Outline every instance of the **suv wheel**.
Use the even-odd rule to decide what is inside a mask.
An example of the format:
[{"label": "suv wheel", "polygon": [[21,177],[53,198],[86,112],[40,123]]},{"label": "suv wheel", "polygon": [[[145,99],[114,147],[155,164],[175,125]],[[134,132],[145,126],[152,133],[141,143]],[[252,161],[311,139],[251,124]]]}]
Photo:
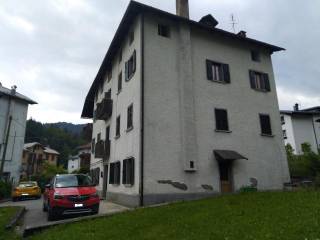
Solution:
[{"label": "suv wheel", "polygon": [[53,221],[57,219],[57,215],[55,214],[53,210],[50,206],[49,201],[47,204],[47,220],[49,221]]}]

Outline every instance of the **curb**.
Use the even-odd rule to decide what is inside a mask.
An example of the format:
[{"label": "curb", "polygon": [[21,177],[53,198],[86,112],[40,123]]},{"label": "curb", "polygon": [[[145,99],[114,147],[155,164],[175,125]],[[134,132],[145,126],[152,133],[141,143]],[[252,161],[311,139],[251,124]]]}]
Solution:
[{"label": "curb", "polygon": [[3,203],[8,202],[12,199],[8,198],[5,198],[7,199],[0,199],[0,204]]},{"label": "curb", "polygon": [[128,209],[120,212],[108,213],[99,215],[87,216],[75,218],[71,219],[61,220],[57,222],[50,223],[39,226],[34,227],[30,227],[26,226],[23,232],[23,238],[29,237],[30,236],[36,233],[49,228],[64,224],[74,223],[91,220],[94,219],[102,218],[106,217],[110,217],[114,215],[124,213],[124,212],[128,212],[133,210],[135,209]]},{"label": "curb", "polygon": [[26,210],[26,208],[25,207],[21,207],[19,211],[16,214],[5,227],[6,230],[11,229],[13,228],[22,217],[24,214]]}]

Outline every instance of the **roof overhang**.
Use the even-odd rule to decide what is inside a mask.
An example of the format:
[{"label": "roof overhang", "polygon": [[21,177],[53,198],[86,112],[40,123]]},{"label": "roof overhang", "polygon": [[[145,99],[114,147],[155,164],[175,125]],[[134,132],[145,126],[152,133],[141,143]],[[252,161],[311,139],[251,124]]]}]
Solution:
[{"label": "roof overhang", "polygon": [[247,158],[235,151],[229,150],[213,150],[214,154],[217,160],[217,161],[222,162],[231,162],[231,161],[243,159],[248,160],[248,158]]}]

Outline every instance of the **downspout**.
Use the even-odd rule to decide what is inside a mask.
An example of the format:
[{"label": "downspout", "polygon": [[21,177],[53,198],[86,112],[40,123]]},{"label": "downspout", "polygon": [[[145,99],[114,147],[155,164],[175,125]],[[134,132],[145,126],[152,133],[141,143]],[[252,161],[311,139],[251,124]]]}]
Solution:
[{"label": "downspout", "polygon": [[312,114],[312,118],[311,121],[312,119],[312,124],[315,138],[317,150],[319,154],[320,153],[318,141],[316,134],[316,132],[315,128],[313,115]]},{"label": "downspout", "polygon": [[141,68],[141,117],[140,115],[141,121],[141,130],[140,134],[141,138],[140,145],[140,186],[139,190],[140,194],[140,206],[144,206],[144,13],[142,13],[141,16],[141,32],[140,30],[141,38],[141,62],[140,60]]}]

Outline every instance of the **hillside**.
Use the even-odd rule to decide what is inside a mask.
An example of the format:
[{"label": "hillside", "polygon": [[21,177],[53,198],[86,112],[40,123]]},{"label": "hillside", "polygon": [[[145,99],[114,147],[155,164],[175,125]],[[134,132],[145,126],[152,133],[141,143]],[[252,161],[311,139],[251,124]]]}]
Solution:
[{"label": "hillside", "polygon": [[44,125],[45,127],[49,127],[49,126],[61,129],[71,133],[74,134],[80,135],[84,126],[86,126],[86,124],[76,124],[64,122],[58,122],[56,123],[45,123]]}]

